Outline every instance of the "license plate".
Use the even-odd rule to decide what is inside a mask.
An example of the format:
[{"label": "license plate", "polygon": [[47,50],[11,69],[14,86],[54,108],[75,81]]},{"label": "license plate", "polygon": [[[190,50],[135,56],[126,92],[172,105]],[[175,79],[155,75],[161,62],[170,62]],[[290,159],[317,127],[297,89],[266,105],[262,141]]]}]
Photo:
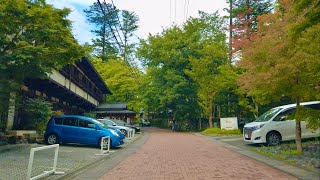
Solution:
[{"label": "license plate", "polygon": [[249,138],[248,134],[245,134],[245,138]]}]

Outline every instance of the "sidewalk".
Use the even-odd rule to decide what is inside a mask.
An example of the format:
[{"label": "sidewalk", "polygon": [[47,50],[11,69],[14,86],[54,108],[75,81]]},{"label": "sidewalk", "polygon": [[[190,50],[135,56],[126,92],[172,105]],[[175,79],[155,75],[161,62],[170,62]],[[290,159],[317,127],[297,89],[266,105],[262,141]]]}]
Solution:
[{"label": "sidewalk", "polygon": [[206,136],[199,133],[195,133],[196,136],[202,137],[211,141],[215,143],[220,144],[227,148],[231,150],[239,153],[243,155],[251,158],[261,162],[275,168],[294,176],[300,178],[298,179],[311,180],[319,180],[320,178],[320,172],[317,173],[310,171],[291,165],[279,160],[270,158],[266,156],[262,155],[246,149],[238,147],[225,143],[227,141],[233,139],[226,138],[226,139],[219,137],[217,138],[209,136]]},{"label": "sidewalk", "polygon": [[[60,145],[59,150],[57,166],[57,170],[66,173],[63,175],[51,175],[41,179],[65,179],[73,174],[76,174],[83,170],[93,165],[103,161],[108,158],[112,155],[117,155],[120,150],[124,149],[133,142],[143,134],[136,134],[135,138],[131,140],[126,139],[124,144],[122,148],[111,149],[113,152],[106,156],[96,156],[100,153],[100,149],[97,147],[91,147],[79,145]],[[30,152],[31,148],[44,146],[44,144],[16,144],[12,145],[8,145],[0,146],[0,180],[10,180],[25,179],[26,177]],[[32,176],[39,175],[44,171],[52,169],[54,153],[53,149],[49,150],[36,152],[35,155],[34,164],[32,170]]]}]

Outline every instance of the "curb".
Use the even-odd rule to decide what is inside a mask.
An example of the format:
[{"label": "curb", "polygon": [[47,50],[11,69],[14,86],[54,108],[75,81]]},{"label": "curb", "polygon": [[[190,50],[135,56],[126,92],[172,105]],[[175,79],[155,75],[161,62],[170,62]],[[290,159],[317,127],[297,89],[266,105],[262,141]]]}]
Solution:
[{"label": "curb", "polygon": [[193,133],[197,136],[202,137],[208,140],[222,145],[228,149],[239,153],[252,159],[256,160],[274,168],[296,177],[300,179],[307,180],[319,180],[320,178],[320,173],[317,173],[310,171],[291,165],[279,160],[270,158],[252,151],[248,150],[235,146],[222,142],[218,140],[213,137],[203,135],[199,133]]}]

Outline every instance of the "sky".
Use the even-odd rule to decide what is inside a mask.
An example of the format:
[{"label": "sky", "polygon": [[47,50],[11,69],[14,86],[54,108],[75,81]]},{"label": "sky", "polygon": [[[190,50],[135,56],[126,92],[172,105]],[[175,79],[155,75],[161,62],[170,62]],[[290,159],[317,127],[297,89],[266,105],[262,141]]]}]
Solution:
[{"label": "sky", "polygon": [[[222,15],[226,15],[226,12],[222,9],[227,7],[226,0],[113,0],[114,4],[118,9],[132,11],[136,13],[139,17],[139,29],[136,33],[136,36],[144,39],[148,37],[149,33],[154,35],[169,27],[173,24],[181,25],[185,21],[187,17],[198,17],[198,11],[200,10],[209,13],[217,11]],[[57,8],[62,8],[66,7],[71,9],[72,11],[68,18],[73,22],[73,34],[80,44],[84,44],[86,42],[90,43],[92,38],[94,37],[91,33],[92,26],[86,22],[85,14],[83,13],[83,9],[87,9],[91,5],[98,0],[47,0],[47,4],[53,4]],[[105,0],[106,3],[111,3],[111,0]],[[101,2],[105,1],[104,0],[99,0]]]}]

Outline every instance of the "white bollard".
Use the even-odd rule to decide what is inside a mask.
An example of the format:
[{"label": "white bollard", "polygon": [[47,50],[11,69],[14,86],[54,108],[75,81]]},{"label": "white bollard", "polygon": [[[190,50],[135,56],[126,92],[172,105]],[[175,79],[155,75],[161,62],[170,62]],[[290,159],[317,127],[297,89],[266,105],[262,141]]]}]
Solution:
[{"label": "white bollard", "polygon": [[132,137],[132,130],[131,128],[128,132],[128,139],[131,139]]},{"label": "white bollard", "polygon": [[[30,154],[28,166],[27,175],[26,179],[29,180],[34,180],[39,179],[45,176],[52,174],[64,174],[64,172],[60,172],[56,171],[57,161],[59,148],[59,144],[55,144],[53,145],[45,146],[36,148],[32,148],[30,152]],[[53,169],[49,171],[43,171],[45,172],[41,174],[34,177],[31,177],[32,167],[33,165],[34,153],[37,151],[49,149],[51,148],[55,148],[55,152],[53,165]]]},{"label": "white bollard", "polygon": [[[106,136],[101,138],[100,147],[101,145],[100,153],[98,154],[95,155],[109,155],[105,153],[109,153],[110,151],[110,136]],[[104,140],[107,139],[107,145]],[[103,150],[106,148],[107,148],[107,150]]]}]

